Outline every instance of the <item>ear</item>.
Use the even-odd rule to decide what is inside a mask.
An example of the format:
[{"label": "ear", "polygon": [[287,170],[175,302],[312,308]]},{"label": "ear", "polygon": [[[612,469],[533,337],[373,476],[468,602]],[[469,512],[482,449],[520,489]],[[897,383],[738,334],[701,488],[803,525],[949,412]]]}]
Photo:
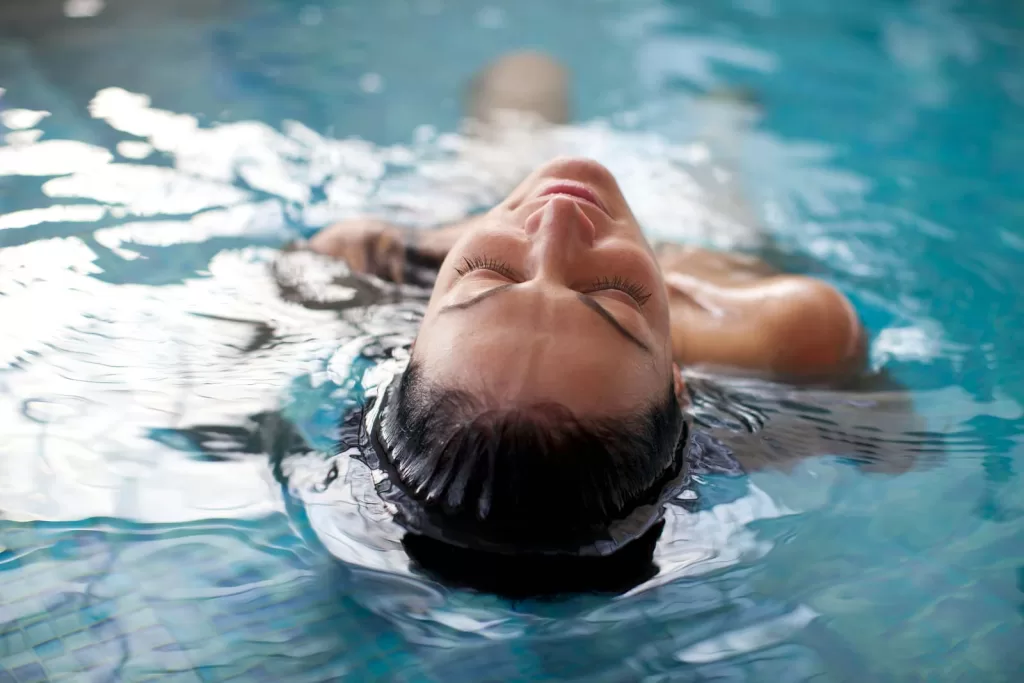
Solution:
[{"label": "ear", "polygon": [[685,405],[687,401],[686,392],[686,386],[682,376],[680,367],[677,363],[673,363],[672,368],[674,387],[674,391],[677,398],[681,405]]}]

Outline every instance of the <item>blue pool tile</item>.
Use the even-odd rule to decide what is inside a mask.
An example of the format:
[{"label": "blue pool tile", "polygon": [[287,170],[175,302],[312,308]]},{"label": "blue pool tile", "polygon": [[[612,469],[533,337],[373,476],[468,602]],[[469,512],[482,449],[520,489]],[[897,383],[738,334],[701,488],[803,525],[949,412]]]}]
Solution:
[{"label": "blue pool tile", "polygon": [[124,634],[117,620],[112,618],[108,618],[104,620],[96,622],[90,625],[87,630],[92,638],[97,641],[105,641]]},{"label": "blue pool tile", "polygon": [[43,663],[45,667],[48,677],[56,681],[75,681],[80,675],[84,668],[80,662],[69,652],[66,649],[64,653],[46,658]]},{"label": "blue pool tile", "polygon": [[44,683],[47,679],[45,672],[42,666],[38,664],[29,664],[13,670],[14,679],[19,683]]},{"label": "blue pool tile", "polygon": [[44,661],[61,654],[65,651],[64,643],[58,638],[54,638],[50,640],[34,646],[34,652]]},{"label": "blue pool tile", "polygon": [[46,642],[52,640],[56,635],[53,630],[52,625],[47,621],[41,621],[23,628],[29,645],[33,647],[40,643]]},{"label": "blue pool tile", "polygon": [[26,641],[26,636],[21,630],[16,628],[0,636],[0,658],[6,659],[25,651],[28,647]]},{"label": "blue pool tile", "polygon": [[170,634],[164,629],[158,626],[151,626],[139,631],[133,632],[130,636],[133,647],[139,647],[147,651],[155,650],[165,645],[173,640]]},{"label": "blue pool tile", "polygon": [[61,637],[65,637],[81,630],[82,627],[75,613],[70,613],[66,614],[59,614],[54,617],[51,622],[56,634]]},{"label": "blue pool tile", "polygon": [[217,667],[198,667],[195,672],[203,683],[218,683],[223,679],[222,674],[223,672]]},{"label": "blue pool tile", "polygon": [[66,648],[70,650],[78,650],[79,648],[86,647],[93,644],[93,640],[87,631],[83,630],[79,630],[63,637],[62,639]]}]

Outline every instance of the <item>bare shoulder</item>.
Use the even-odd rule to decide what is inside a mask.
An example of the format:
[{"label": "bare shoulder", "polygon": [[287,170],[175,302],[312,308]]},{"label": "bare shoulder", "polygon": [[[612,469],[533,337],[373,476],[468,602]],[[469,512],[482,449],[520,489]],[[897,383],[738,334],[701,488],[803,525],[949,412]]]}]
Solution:
[{"label": "bare shoulder", "polygon": [[695,252],[684,258],[677,254],[664,274],[670,298],[674,346],[678,361],[688,365],[728,367],[801,383],[842,381],[856,375],[864,366],[866,354],[866,335],[853,305],[843,293],[825,281],[807,276],[772,274],[766,265],[746,257],[714,252]]},{"label": "bare shoulder", "polygon": [[828,377],[836,379],[849,377],[861,371],[865,365],[867,348],[865,330],[853,305],[843,293],[829,283],[815,278],[791,275],[768,277],[761,285],[771,292],[764,310],[764,324],[770,327],[770,336],[775,342],[774,364],[783,375],[797,376],[807,373],[813,376]]}]

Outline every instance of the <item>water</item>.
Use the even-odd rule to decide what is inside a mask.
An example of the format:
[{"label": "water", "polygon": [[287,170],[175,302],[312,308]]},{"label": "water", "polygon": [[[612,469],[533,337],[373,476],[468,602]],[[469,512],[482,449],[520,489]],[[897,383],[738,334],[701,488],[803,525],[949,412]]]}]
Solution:
[{"label": "water", "polygon": [[[449,0],[325,2],[9,2],[0,12],[0,247],[0,681],[75,680],[647,680],[1017,680],[1024,667],[1024,495],[1021,490],[1024,377],[1019,370],[1024,196],[1024,11],[1016,3],[739,1],[713,4],[639,0],[491,3]],[[873,364],[909,388],[922,433],[942,435],[940,457],[915,456],[908,473],[876,472],[841,458],[792,459],[739,476],[706,475],[699,512],[674,511],[656,554],[661,573],[624,595],[513,601],[448,587],[416,572],[355,470],[324,488],[329,466],[351,461],[314,454],[286,459],[276,471],[256,439],[259,421],[281,409],[312,444],[330,453],[337,419],[365,380],[353,358],[382,333],[407,338],[414,326],[404,305],[348,318],[283,302],[267,269],[280,243],[366,209],[421,225],[452,218],[496,199],[508,177],[552,149],[590,153],[613,167],[651,235],[741,247],[744,236],[715,186],[718,167],[739,168],[755,214],[785,250],[850,294],[871,331]],[[543,47],[573,68],[577,125],[495,167],[455,131],[463,82],[481,62],[522,43]],[[708,120],[696,94],[725,87],[755,91],[764,113],[735,153],[698,144]],[[780,388],[726,385],[746,398],[724,403],[757,416],[757,398]],[[846,405],[846,396],[797,393],[786,404]]]}]

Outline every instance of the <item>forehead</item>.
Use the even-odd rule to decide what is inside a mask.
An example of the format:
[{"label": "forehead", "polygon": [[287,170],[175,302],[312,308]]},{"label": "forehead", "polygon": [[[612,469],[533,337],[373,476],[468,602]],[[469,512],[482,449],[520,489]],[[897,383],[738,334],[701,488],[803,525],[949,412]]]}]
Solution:
[{"label": "forehead", "polygon": [[497,400],[527,403],[560,402],[579,414],[624,414],[649,403],[653,394],[663,392],[671,374],[658,359],[622,338],[596,315],[577,302],[561,300],[539,305],[529,299],[512,297],[488,301],[470,309],[433,316],[425,321],[416,343],[415,355],[431,380],[477,393],[481,392]]}]

